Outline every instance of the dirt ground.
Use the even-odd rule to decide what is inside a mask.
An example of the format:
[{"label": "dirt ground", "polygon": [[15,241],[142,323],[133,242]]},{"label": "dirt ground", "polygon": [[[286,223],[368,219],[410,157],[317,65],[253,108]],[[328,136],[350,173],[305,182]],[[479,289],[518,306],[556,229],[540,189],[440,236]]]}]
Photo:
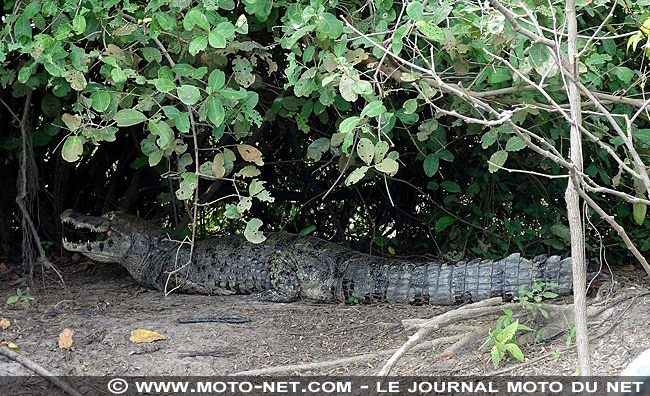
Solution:
[{"label": "dirt ground", "polygon": [[[20,347],[20,353],[57,375],[222,375],[275,366],[320,362],[399,348],[415,330],[403,328],[402,319],[430,318],[445,311],[450,307],[375,305],[345,305],[298,303],[282,304],[253,301],[246,296],[217,297],[174,294],[165,297],[161,292],[142,289],[117,265],[82,263],[64,265],[60,263],[66,282],[65,289],[51,279],[45,287],[40,281],[29,292],[36,299],[28,308],[4,304],[15,293],[20,281],[6,275],[0,281],[0,319],[7,318],[12,324],[0,333],[0,340],[13,342]],[[617,298],[622,301],[592,320],[591,329],[597,338],[592,342],[595,374],[606,375],[617,374],[631,359],[650,346],[650,296],[633,297],[650,289],[639,270],[614,275],[621,287],[598,304],[601,310]],[[479,350],[490,326],[494,327],[498,313],[449,326],[430,334],[428,340],[468,332],[468,327],[484,326],[486,331],[459,350],[450,352],[448,343],[410,353],[399,361],[392,375],[488,375],[495,371],[489,359],[489,351]],[[531,362],[522,366],[513,359],[509,359],[498,369],[501,374],[570,375],[576,372],[575,348],[566,348],[566,332],[551,342],[524,346],[524,353]],[[389,352],[375,358],[314,369],[288,370],[285,374],[375,375],[389,357]],[[214,323],[182,324],[177,319],[188,317],[247,317],[249,322],[236,324]],[[129,339],[131,331],[140,328],[154,330],[164,335],[167,339],[146,344],[134,344]],[[19,364],[0,356],[0,375],[30,373]],[[74,331],[72,348],[60,349],[58,343],[59,335],[66,327]]]}]

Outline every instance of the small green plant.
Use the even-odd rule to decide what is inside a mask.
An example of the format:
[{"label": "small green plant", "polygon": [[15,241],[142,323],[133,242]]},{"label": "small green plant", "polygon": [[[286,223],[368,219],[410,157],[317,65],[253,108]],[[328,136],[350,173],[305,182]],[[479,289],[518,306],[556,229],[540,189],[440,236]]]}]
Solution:
[{"label": "small green plant", "polygon": [[523,308],[529,312],[531,317],[531,321],[534,323],[539,313],[545,318],[548,318],[548,312],[539,305],[544,299],[552,299],[558,297],[557,294],[547,290],[546,289],[550,287],[558,287],[557,283],[538,282],[534,284],[533,289],[529,291],[526,291],[523,285],[520,285],[518,291],[519,296],[513,298],[514,302],[519,302]]},{"label": "small green plant", "polygon": [[49,252],[52,247],[54,246],[54,242],[45,240],[40,242],[46,252]]},{"label": "small green plant", "polygon": [[575,330],[576,332],[575,324],[568,324],[568,327],[569,329],[566,341],[566,346],[570,346],[573,342],[573,338],[575,337]]},{"label": "small green plant", "polygon": [[355,304],[361,304],[361,298],[360,298],[356,296],[349,296],[347,300],[348,303]]},{"label": "small green plant", "polygon": [[7,300],[7,304],[10,305],[19,304],[26,308],[28,308],[35,299],[34,297],[29,294],[29,288],[23,293],[20,288],[17,288],[16,295],[10,296]]},{"label": "small green plant", "polygon": [[562,356],[563,352],[561,349],[553,349],[551,352],[554,358],[558,359]]},{"label": "small green plant", "polygon": [[504,315],[500,316],[497,321],[496,328],[490,332],[486,340],[480,349],[483,349],[492,346],[491,353],[491,359],[496,369],[507,354],[522,362],[524,361],[524,355],[520,347],[517,342],[516,333],[519,331],[533,331],[532,329],[519,323],[519,320],[512,321],[513,310],[504,309]]}]

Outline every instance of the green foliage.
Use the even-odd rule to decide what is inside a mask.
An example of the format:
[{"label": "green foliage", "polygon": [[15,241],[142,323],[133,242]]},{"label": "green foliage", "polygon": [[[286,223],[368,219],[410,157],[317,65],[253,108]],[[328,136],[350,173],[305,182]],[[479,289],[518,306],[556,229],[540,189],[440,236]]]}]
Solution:
[{"label": "green foliage", "polygon": [[[129,166],[158,176],[157,204],[168,209],[190,205],[216,182],[227,184],[207,209],[207,223],[241,231],[251,240],[262,241],[265,225],[276,229],[290,223],[296,232],[314,226],[316,232],[331,236],[342,229],[357,237],[406,239],[414,246],[438,249],[439,255],[502,256],[515,248],[527,254],[566,249],[569,241],[562,229],[564,179],[540,179],[501,170],[510,167],[557,175],[565,172],[556,164],[533,153],[508,125],[482,125],[467,123],[447,112],[488,120],[490,115],[439,89],[425,70],[432,66],[440,78],[476,93],[526,85],[519,74],[550,87],[551,98],[565,104],[563,81],[547,48],[517,33],[497,10],[460,2],[337,1],[305,0],[296,2],[179,0],[134,1],[130,0],[8,0],[4,4],[0,36],[0,90],[17,115],[29,91],[34,93],[32,141],[39,151],[40,167],[53,167],[57,156],[81,169],[98,159],[101,147],[118,146],[115,152],[137,151]],[[580,77],[594,91],[642,95],[641,60],[634,53],[647,38],[631,16],[618,7],[611,23],[621,32],[638,31],[640,35],[609,40],[581,40]],[[490,97],[499,110],[513,109],[513,125],[526,127],[562,152],[567,150],[568,123],[543,108],[548,98],[534,90],[524,89]],[[599,145],[585,143],[585,173],[607,187],[619,188],[643,198],[644,192]],[[644,252],[650,251],[650,230],[645,206],[628,204],[617,197],[594,196],[600,205],[612,210]],[[627,152],[599,114],[584,114],[585,126],[624,157]],[[609,13],[608,3],[580,4],[579,30],[587,35],[603,23],[596,12]],[[549,28],[566,22],[560,5],[535,4],[530,13]],[[646,159],[650,153],[650,126],[641,118],[634,129],[634,143]],[[17,127],[0,139],[0,150],[19,150]],[[605,235],[611,254],[626,254],[619,236],[613,232]],[[609,105],[613,113],[630,114],[630,106],[616,103]],[[331,190],[327,211],[314,196]],[[631,10],[646,20],[643,4],[631,1]],[[514,12],[524,14],[523,2],[504,2]],[[381,44],[403,59],[388,55],[372,42]],[[506,66],[489,53],[505,58]],[[273,200],[276,193],[288,199]]]},{"label": "green foliage", "polygon": [[[546,299],[553,299],[559,296],[555,293],[551,292],[545,289],[558,286],[554,283],[539,282],[534,284],[532,290],[526,290],[524,286],[520,286],[518,290],[518,296],[513,297],[514,301],[519,303],[523,311],[527,313],[528,319],[525,323],[534,328],[519,323],[519,319],[512,321],[513,311],[509,309],[504,309],[504,315],[501,315],[497,321],[495,329],[491,330],[486,340],[480,349],[484,349],[492,345],[491,354],[491,359],[496,369],[507,354],[520,361],[524,361],[524,355],[517,341],[516,334],[519,331],[534,331],[537,324],[537,316],[540,315],[544,318],[548,318],[548,312],[541,307],[541,302]],[[536,338],[542,336],[541,332],[537,331]],[[572,335],[569,335],[567,342],[569,346]]]},{"label": "green foliage", "polygon": [[513,300],[520,303],[522,308],[530,313],[531,319],[534,321],[538,314],[541,314],[544,318],[548,318],[548,312],[539,305],[544,299],[553,299],[559,296],[555,293],[545,289],[559,286],[555,283],[537,282],[533,285],[533,289],[528,291],[521,284],[518,290],[518,296],[513,297]]},{"label": "green foliage", "polygon": [[18,288],[15,295],[8,297],[6,304],[9,305],[20,305],[24,308],[29,308],[36,299],[30,294],[28,289],[24,292],[19,288]]},{"label": "green foliage", "polygon": [[504,309],[504,315],[500,316],[496,324],[496,328],[490,332],[486,340],[480,349],[491,347],[490,354],[490,359],[493,363],[495,369],[498,368],[502,360],[508,355],[512,356],[516,359],[523,362],[525,357],[520,347],[517,342],[516,333],[520,331],[532,331],[532,329],[519,323],[519,320],[512,321],[513,310]]}]

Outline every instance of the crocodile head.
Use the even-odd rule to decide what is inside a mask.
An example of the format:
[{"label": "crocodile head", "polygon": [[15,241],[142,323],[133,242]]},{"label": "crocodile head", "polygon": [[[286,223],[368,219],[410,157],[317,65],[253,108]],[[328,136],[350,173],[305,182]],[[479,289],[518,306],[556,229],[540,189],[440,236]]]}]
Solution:
[{"label": "crocodile head", "polygon": [[136,217],[115,212],[110,212],[100,217],[84,215],[70,209],[63,212],[60,217],[64,227],[63,246],[66,250],[81,253],[94,260],[102,262],[125,264],[133,259],[141,259],[146,253],[146,247],[151,239],[162,235],[161,230]]}]

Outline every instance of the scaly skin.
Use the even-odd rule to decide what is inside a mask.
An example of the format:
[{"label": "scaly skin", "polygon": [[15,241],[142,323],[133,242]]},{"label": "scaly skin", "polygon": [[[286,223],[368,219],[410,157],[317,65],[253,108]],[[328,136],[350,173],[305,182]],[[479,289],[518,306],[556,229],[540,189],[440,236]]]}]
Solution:
[{"label": "scaly skin", "polygon": [[549,289],[561,294],[571,293],[571,259],[539,256],[531,261],[514,254],[502,260],[478,260],[454,262],[432,261],[424,262],[397,260],[371,256],[318,238],[284,233],[272,233],[262,244],[251,244],[241,234],[196,242],[192,261],[188,264],[189,245],[171,241],[162,230],[132,216],[112,213],[101,217],[89,217],[70,210],[61,214],[62,224],[105,234],[108,238],[100,242],[73,243],[64,238],[64,247],[68,250],[78,252],[98,261],[120,263],[141,284],[161,290],[177,289],[183,292],[213,295],[250,294],[267,301],[286,302],[302,299],[329,302],[354,300],[365,303],[374,302],[445,305],[494,297],[516,295],[520,284],[529,289],[535,281],[558,283],[557,287]]}]

